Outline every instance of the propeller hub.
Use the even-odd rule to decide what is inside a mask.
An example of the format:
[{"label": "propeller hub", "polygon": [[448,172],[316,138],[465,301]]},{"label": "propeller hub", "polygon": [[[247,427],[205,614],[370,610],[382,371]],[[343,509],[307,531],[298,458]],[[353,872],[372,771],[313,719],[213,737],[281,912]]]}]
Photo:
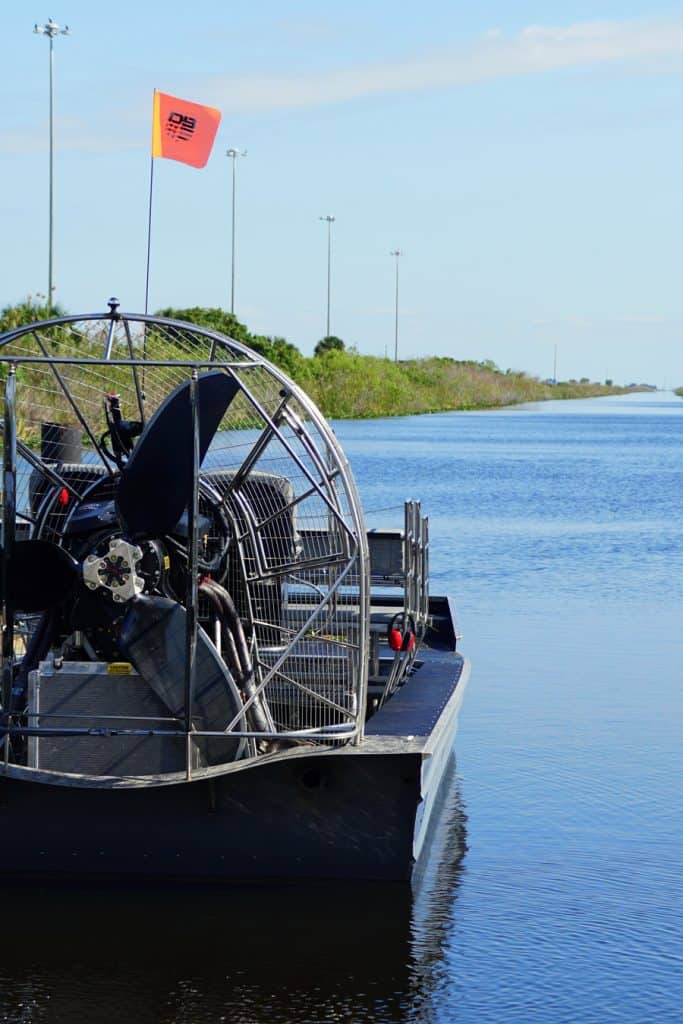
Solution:
[{"label": "propeller hub", "polygon": [[110,539],[108,553],[104,555],[90,554],[83,563],[83,579],[86,586],[92,590],[103,589],[109,592],[114,601],[118,603],[127,602],[142,592],[144,588],[144,579],[137,575],[138,566],[144,554],[140,547],[121,538]]}]

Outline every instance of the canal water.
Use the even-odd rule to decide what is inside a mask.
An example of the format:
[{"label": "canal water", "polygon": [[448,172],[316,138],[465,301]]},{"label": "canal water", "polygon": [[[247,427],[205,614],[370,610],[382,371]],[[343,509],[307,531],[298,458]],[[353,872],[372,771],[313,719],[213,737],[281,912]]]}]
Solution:
[{"label": "canal water", "polygon": [[424,871],[412,894],[401,887],[327,886],[172,892],[4,893],[0,948],[0,1022],[141,1021],[190,1024],[285,1022],[372,1022],[376,1024],[527,1024],[680,1022],[683,1018],[683,756],[683,516],[683,401],[666,392],[570,402],[551,402],[505,410],[335,424],[338,435],[352,463],[371,526],[398,524],[404,497],[420,497],[431,521],[431,591],[452,593],[459,607],[465,652],[474,664],[441,815]]}]

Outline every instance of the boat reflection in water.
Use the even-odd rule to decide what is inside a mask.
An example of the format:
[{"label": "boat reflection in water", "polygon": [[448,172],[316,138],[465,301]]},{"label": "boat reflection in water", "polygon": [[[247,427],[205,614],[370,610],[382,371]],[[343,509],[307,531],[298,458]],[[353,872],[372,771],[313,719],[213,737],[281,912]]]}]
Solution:
[{"label": "boat reflection in water", "polygon": [[309,884],[232,887],[218,890],[167,887],[145,891],[17,889],[4,895],[4,935],[0,972],[0,1020],[104,1023],[125,1016],[133,1021],[214,1022],[371,1020],[375,1022],[429,1020],[430,992],[456,910],[454,905],[465,847],[465,820],[452,759],[443,778],[441,813],[435,816],[428,855],[411,889],[407,884]]}]

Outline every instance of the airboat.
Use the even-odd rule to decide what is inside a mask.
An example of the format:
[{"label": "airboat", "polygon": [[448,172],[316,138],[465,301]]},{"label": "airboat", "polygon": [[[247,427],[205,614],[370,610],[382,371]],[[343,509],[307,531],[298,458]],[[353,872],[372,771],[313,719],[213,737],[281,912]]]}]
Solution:
[{"label": "airboat", "polygon": [[42,321],[0,335],[2,393],[2,676],[0,732],[0,878],[221,880],[310,878],[409,879],[421,861],[453,742],[470,665],[459,651],[455,611],[448,597],[429,595],[429,524],[417,501],[407,501],[400,528],[368,531],[349,464],[328,423],[302,390],[259,354],[214,331],[166,318],[127,314],[111,299],[108,312]]}]

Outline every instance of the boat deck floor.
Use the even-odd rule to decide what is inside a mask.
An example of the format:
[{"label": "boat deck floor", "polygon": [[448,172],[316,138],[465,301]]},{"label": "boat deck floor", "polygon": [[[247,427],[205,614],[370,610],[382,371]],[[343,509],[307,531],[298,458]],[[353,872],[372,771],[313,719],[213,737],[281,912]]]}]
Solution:
[{"label": "boat deck floor", "polygon": [[450,651],[426,650],[421,653],[421,664],[398,691],[366,723],[365,736],[424,737],[430,734],[447,703],[455,691],[461,679],[464,665],[464,656]]}]

